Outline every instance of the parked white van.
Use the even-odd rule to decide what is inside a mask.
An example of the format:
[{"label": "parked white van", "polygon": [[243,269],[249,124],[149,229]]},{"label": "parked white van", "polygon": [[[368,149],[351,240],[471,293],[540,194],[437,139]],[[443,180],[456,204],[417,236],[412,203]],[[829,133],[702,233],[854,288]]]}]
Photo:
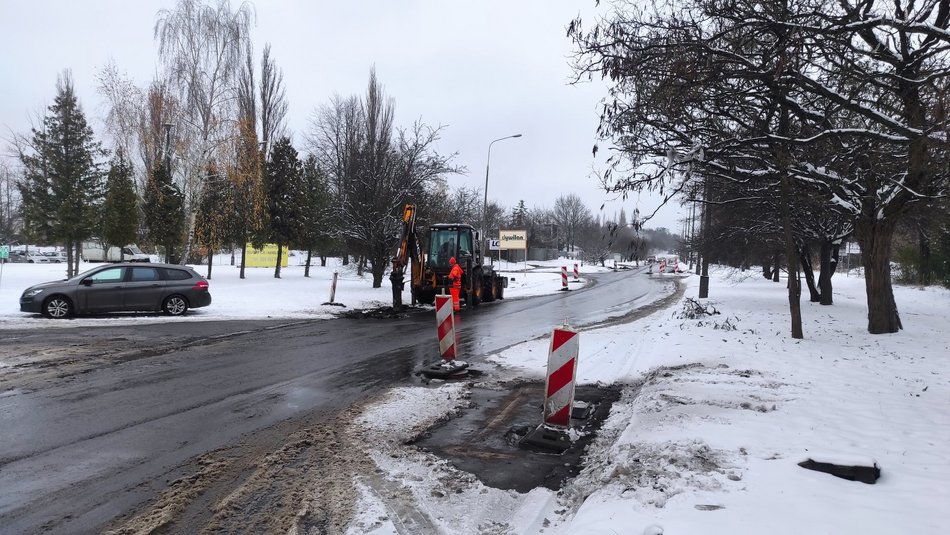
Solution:
[{"label": "parked white van", "polygon": [[106,248],[99,242],[82,242],[82,259],[87,262],[117,262],[121,261],[132,262],[150,262],[150,256],[144,253],[134,244],[129,244],[121,248],[113,246]]}]

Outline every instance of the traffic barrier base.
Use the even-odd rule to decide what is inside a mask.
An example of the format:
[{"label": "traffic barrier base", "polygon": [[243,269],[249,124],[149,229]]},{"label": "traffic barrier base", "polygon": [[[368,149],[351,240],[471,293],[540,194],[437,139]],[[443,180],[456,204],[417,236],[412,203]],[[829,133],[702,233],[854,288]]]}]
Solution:
[{"label": "traffic barrier base", "polygon": [[[550,426],[543,423],[536,428],[528,432],[525,436],[521,438],[518,444],[520,448],[561,454],[570,448],[572,444],[569,432],[566,428],[555,426]],[[570,413],[570,420],[587,420],[593,415],[595,404],[584,401],[574,401]]]},{"label": "traffic barrier base", "polygon": [[442,360],[431,364],[425,365],[417,371],[416,375],[422,375],[431,379],[452,379],[464,377],[468,374],[469,363],[456,360]]},{"label": "traffic barrier base", "polygon": [[528,432],[518,443],[520,448],[560,454],[568,450],[573,445],[567,429],[556,428],[541,424],[536,428]]}]

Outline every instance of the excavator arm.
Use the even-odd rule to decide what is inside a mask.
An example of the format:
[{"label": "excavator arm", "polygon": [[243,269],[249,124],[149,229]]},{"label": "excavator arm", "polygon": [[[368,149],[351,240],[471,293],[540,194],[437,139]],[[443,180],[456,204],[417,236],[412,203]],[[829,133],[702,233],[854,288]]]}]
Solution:
[{"label": "excavator arm", "polygon": [[[415,226],[416,206],[411,203],[406,203],[404,207],[403,220],[403,225],[399,247],[392,261],[392,271],[390,277],[393,288],[393,308],[397,310],[402,309],[402,294],[404,287],[404,278],[406,267],[410,267],[410,279],[413,286],[421,284],[422,274],[422,264],[423,258],[420,244]],[[413,293],[413,304],[415,304],[415,297]]]}]

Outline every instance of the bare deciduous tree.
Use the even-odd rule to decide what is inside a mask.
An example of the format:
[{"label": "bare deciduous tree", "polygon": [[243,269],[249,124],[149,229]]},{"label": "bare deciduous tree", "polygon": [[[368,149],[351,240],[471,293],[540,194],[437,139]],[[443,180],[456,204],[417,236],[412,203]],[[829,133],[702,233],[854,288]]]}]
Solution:
[{"label": "bare deciduous tree", "polygon": [[[605,181],[620,191],[656,189],[668,195],[686,190],[691,176],[769,185],[784,208],[802,187],[818,188],[827,208],[852,216],[865,265],[870,333],[894,333],[902,327],[890,283],[891,244],[896,225],[909,210],[945,195],[950,184],[945,134],[950,128],[945,92],[950,75],[950,0],[923,2],[871,0],[805,0],[793,3],[782,0],[754,3],[679,0],[650,9],[620,0],[611,3],[614,12],[586,32],[577,19],[568,28],[579,49],[578,77],[599,74],[612,81],[599,132],[614,141],[627,164],[610,170]],[[786,224],[786,255],[791,274],[796,269],[791,224]],[[794,298],[794,281],[790,285],[790,303]]]},{"label": "bare deciduous tree", "polygon": [[593,219],[591,212],[583,203],[579,196],[575,194],[569,194],[565,196],[559,196],[555,201],[553,213],[555,220],[562,230],[565,241],[566,248],[573,252],[575,247],[577,234],[578,230],[584,225],[591,222]]},{"label": "bare deciduous tree", "polygon": [[403,204],[411,199],[425,198],[427,189],[445,174],[458,171],[450,165],[451,158],[434,153],[431,146],[439,139],[440,128],[433,129],[417,121],[410,130],[396,129],[394,125],[394,103],[387,97],[372,70],[364,98],[334,99],[331,105],[322,109],[315,117],[310,137],[312,149],[329,176],[338,213],[337,232],[350,248],[368,262],[372,271],[374,287],[380,287],[391,253],[395,250]]}]

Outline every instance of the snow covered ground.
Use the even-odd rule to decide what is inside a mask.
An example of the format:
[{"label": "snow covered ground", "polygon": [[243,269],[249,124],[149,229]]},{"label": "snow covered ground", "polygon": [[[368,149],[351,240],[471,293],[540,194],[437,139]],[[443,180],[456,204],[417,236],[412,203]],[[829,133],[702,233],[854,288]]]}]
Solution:
[{"label": "snow covered ground", "polygon": [[[942,289],[899,287],[895,290],[905,329],[896,335],[868,335],[863,278],[835,276],[835,306],[802,303],[806,339],[791,340],[785,285],[723,269],[713,274],[709,301],[719,314],[690,319],[683,317],[683,303],[633,323],[581,333],[578,383],[620,383],[626,391],[588,451],[585,470],[558,493],[539,488],[527,494],[489,488],[436,457],[401,443],[416,431],[466,405],[466,387],[460,384],[400,388],[364,416],[368,443],[377,444],[371,455],[390,480],[398,482],[427,520],[410,523],[392,497],[361,484],[361,512],[348,533],[380,534],[435,531],[440,533],[673,534],[842,534],[947,533],[950,496],[950,354],[950,292]],[[543,378],[547,341],[527,342],[488,359],[511,377]],[[845,480],[796,466],[810,456],[818,460],[876,460],[882,477],[873,485]],[[688,277],[686,297],[695,296],[699,279]]]},{"label": "snow covered ground", "polygon": [[[774,534],[936,534],[948,531],[950,494],[950,290],[898,286],[895,291],[905,329],[896,335],[868,335],[863,278],[835,275],[835,304],[829,308],[803,301],[804,340],[790,339],[785,284],[721,268],[713,273],[709,300],[702,302],[720,314],[685,318],[683,302],[630,324],[582,331],[577,379],[580,384],[622,384],[624,393],[588,450],[585,470],[556,493],[540,487],[526,494],[489,488],[447,462],[404,442],[469,404],[467,383],[419,385],[394,389],[358,419],[368,454],[380,470],[375,478],[356,481],[360,501],[349,534],[388,533],[703,534],[769,533]],[[374,290],[349,267],[314,268],[308,280],[299,266],[286,267],[277,281],[270,269],[250,269],[246,280],[237,279],[237,270],[222,259],[210,279],[214,305],[174,320],[158,315],[132,315],[52,321],[18,312],[17,298],[26,285],[63,277],[63,265],[6,264],[0,279],[0,328],[19,327],[51,328],[121,322],[328,317],[340,309],[326,306],[333,270],[341,272],[336,299],[351,309],[389,304],[389,282]],[[538,339],[471,362],[490,371],[485,377],[543,379],[548,341]],[[874,459],[882,470],[876,485],[848,481],[796,466],[804,458]],[[555,292],[559,287],[558,261],[536,272],[520,273],[505,295],[513,298]],[[685,277],[686,297],[697,295],[698,277]],[[585,265],[582,272],[602,269]]]}]

